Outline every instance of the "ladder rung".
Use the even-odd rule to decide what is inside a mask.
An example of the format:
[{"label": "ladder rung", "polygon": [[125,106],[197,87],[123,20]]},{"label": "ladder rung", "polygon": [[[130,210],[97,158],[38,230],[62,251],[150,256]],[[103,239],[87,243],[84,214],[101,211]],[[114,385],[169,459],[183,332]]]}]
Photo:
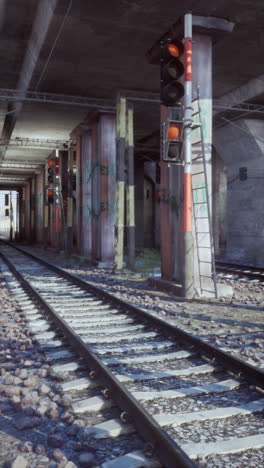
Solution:
[{"label": "ladder rung", "polygon": [[202,187],[193,188],[193,192],[195,190],[199,190],[205,188],[206,188],[206,186],[202,186]]},{"label": "ladder rung", "polygon": [[208,275],[200,274],[201,277],[210,278],[211,278],[211,275]]},{"label": "ladder rung", "polygon": [[194,130],[201,127],[201,123],[198,123],[194,125],[191,125],[191,129]]},{"label": "ladder rung", "polygon": [[207,206],[207,202],[194,202],[193,205],[199,205],[206,204]]},{"label": "ladder rung", "polygon": [[194,173],[191,175],[194,176],[201,174],[204,174],[204,171],[200,171],[202,172]]},{"label": "ladder rung", "polygon": [[204,156],[202,155],[199,156],[192,159],[192,161],[194,161],[202,158]]},{"label": "ladder rung", "polygon": [[[196,221],[198,219],[208,219],[208,216],[204,216],[206,217],[195,217]],[[195,216],[195,215],[194,214],[194,216]]]},{"label": "ladder rung", "polygon": [[210,232],[208,231],[203,231],[205,232],[201,231],[196,231],[197,234],[210,234]]},{"label": "ladder rung", "polygon": [[207,290],[203,288],[201,288],[201,291],[203,291],[211,293],[215,293],[215,290]]},{"label": "ladder rung", "polygon": [[197,112],[193,113],[192,116],[196,115],[200,113],[198,110]]},{"label": "ladder rung", "polygon": [[203,263],[210,264],[212,263],[210,261],[206,261],[200,260],[199,263]]},{"label": "ladder rung", "polygon": [[202,140],[200,140],[198,141],[192,144],[195,145],[203,142],[202,141]]},{"label": "ladder rung", "polygon": [[211,249],[211,246],[198,246],[199,250],[200,248],[207,249]]}]

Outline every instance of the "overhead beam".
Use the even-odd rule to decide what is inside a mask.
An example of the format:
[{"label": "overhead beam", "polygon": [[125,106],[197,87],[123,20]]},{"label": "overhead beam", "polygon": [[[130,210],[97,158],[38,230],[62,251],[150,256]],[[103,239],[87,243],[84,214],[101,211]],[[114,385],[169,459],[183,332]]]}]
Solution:
[{"label": "overhead beam", "polygon": [[[17,86],[17,90],[20,94],[21,98],[26,95],[35,69],[38,61],[39,55],[45,40],[50,24],[52,20],[57,3],[57,0],[39,0],[38,8],[32,29],[31,36],[29,40],[28,45],[23,62]],[[23,104],[22,100],[8,104],[8,114],[6,115],[2,131],[1,138],[6,140],[10,139]],[[0,154],[2,159],[4,159],[8,145],[2,148]]]},{"label": "overhead beam", "polygon": [[233,91],[226,94],[217,100],[218,105],[229,107],[235,107],[253,99],[255,99],[264,94],[264,74],[256,78],[250,80],[244,85],[238,88]]},{"label": "overhead beam", "polygon": [[6,0],[0,0],[0,29],[1,31],[4,22],[5,12],[6,4]]},{"label": "overhead beam", "polygon": [[19,147],[26,148],[41,149],[46,150],[48,149],[53,150],[58,149],[63,150],[68,149],[69,144],[75,145],[76,141],[72,139],[68,140],[43,139],[25,138],[16,138],[14,139],[6,140],[4,139],[0,140],[0,149],[2,145],[3,146],[9,145],[9,147]]}]

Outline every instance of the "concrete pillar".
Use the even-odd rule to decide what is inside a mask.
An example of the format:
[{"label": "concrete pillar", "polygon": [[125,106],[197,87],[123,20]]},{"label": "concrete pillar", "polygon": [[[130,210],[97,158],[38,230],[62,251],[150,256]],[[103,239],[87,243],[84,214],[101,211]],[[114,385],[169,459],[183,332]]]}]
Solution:
[{"label": "concrete pillar", "polygon": [[28,243],[30,241],[31,229],[30,210],[30,182],[29,180],[26,184],[25,189],[25,239]]},{"label": "concrete pillar", "polygon": [[92,177],[93,173],[92,168],[92,134],[90,129],[83,129],[82,134],[82,202],[82,235],[83,233],[82,242],[82,255],[86,258],[91,261],[92,259]]},{"label": "concrete pillar", "polygon": [[36,192],[35,196],[36,210],[36,242],[38,243],[42,243],[44,239],[44,231],[43,233],[44,225],[44,199],[45,183],[45,179],[44,166],[41,170],[41,172],[37,175],[36,180]]},{"label": "concrete pillar", "polygon": [[99,187],[100,179],[100,167],[98,155],[98,134],[99,128],[97,124],[97,116],[95,116],[92,121],[91,125],[92,127],[91,131],[92,159],[91,167],[92,171],[92,202],[91,206],[92,226],[92,260],[95,262],[99,260],[99,249],[100,245],[99,240],[99,227],[100,205],[100,185]]},{"label": "concrete pillar", "polygon": [[106,114],[102,113],[99,118],[98,125],[98,156],[100,167],[100,180],[99,184],[100,190],[100,195],[99,240],[99,260],[105,265],[114,267],[115,251],[115,192],[116,172],[115,168],[116,158],[116,119],[115,114]]},{"label": "concrete pillar", "polygon": [[144,232],[143,228],[142,209],[144,202],[144,160],[139,160],[141,161],[136,160],[135,163],[135,220],[136,228],[135,237],[136,249],[141,250],[144,245]]},{"label": "concrete pillar", "polygon": [[[217,151],[225,163],[227,170],[227,192],[226,215],[226,248],[222,250],[222,254],[229,260],[244,263],[256,263],[263,264],[264,260],[264,219],[263,215],[264,209],[264,145],[263,141],[264,127],[264,121],[251,119],[250,120],[238,119],[234,123],[230,123],[216,129],[214,133],[214,144]],[[239,177],[239,167],[247,167],[247,179],[242,181]]]},{"label": "concrete pillar", "polygon": [[73,248],[73,147],[74,146],[70,145],[68,153],[67,179],[67,213],[66,217],[67,221],[67,236],[66,249],[68,254],[72,254]]},{"label": "concrete pillar", "polygon": [[36,234],[36,224],[35,213],[35,209],[36,199],[35,201],[36,193],[36,179],[34,178],[32,178],[30,182],[30,238],[31,242],[35,242]]},{"label": "concrete pillar", "polygon": [[68,179],[68,151],[60,150],[58,155],[59,161],[59,177],[58,181],[59,197],[59,240],[58,245],[59,243],[59,249],[64,250],[66,249],[67,225],[67,201]]},{"label": "concrete pillar", "polygon": [[82,243],[82,159],[81,155],[82,145],[82,137],[80,134],[77,138],[76,155],[76,245],[77,253],[81,255],[82,246],[81,241]]},{"label": "concrete pillar", "polygon": [[[209,211],[206,203],[207,197],[205,180],[203,170],[203,163],[202,159],[194,160],[200,155],[202,155],[201,132],[199,128],[193,131],[192,136],[192,141],[193,145],[192,152],[192,180],[194,211],[196,221],[193,225],[194,253],[194,291],[198,294],[214,296],[214,285],[211,277],[212,271],[212,257],[211,244],[209,230],[209,212],[212,218],[212,153],[211,149],[212,145],[212,40],[210,36],[194,33],[193,40],[193,99],[197,98],[197,90],[199,86],[199,99],[201,111],[201,121],[204,139],[208,191],[209,199]],[[197,111],[197,105],[194,105],[194,111]],[[199,115],[196,115],[196,119],[199,120]]]},{"label": "concrete pillar", "polygon": [[25,239],[25,204],[26,192],[26,188],[24,187],[23,186],[20,193],[21,195],[21,199],[20,208],[21,212],[20,221],[20,240],[24,241]]}]

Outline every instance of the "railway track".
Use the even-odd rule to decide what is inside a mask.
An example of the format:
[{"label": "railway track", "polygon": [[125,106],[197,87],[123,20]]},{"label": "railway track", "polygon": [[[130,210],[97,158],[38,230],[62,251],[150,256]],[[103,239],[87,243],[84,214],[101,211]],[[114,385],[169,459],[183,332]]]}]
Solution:
[{"label": "railway track", "polygon": [[259,267],[259,268],[252,266],[231,263],[221,262],[216,262],[216,269],[219,277],[222,274],[226,274],[231,275],[235,278],[236,277],[241,277],[245,279],[256,280],[261,281],[259,282],[264,282],[264,269]]},{"label": "railway track", "polygon": [[[253,455],[260,467],[264,460],[263,414],[264,404],[262,393],[264,385],[263,372],[148,313],[129,304],[85,282],[63,270],[17,248],[2,243],[0,247],[1,257],[16,278],[15,283],[9,282],[11,288],[24,310],[31,333],[52,364],[54,376],[62,379],[61,388],[72,395],[72,412],[86,416],[87,424],[83,429],[83,435],[90,440],[125,436],[129,437],[136,432],[146,441],[145,450],[126,453],[112,460],[101,462],[102,468],[127,468],[164,466],[169,468],[203,466],[237,466],[245,456]],[[102,422],[91,425],[92,415],[105,409],[108,417]],[[28,305],[28,294],[41,307],[43,314]],[[16,279],[20,282],[22,287],[17,287]]]}]

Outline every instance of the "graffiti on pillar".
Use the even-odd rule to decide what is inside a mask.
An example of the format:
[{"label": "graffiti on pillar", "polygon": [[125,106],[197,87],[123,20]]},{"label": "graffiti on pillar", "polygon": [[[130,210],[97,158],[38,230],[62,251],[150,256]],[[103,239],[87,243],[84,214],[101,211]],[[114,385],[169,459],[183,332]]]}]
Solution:
[{"label": "graffiti on pillar", "polygon": [[177,217],[179,214],[179,206],[180,206],[179,202],[176,198],[174,194],[173,194],[169,191],[166,189],[164,188],[160,190],[160,202],[167,204],[173,213],[175,213]]},{"label": "graffiti on pillar", "polygon": [[87,178],[86,183],[88,183],[92,178],[96,170],[98,169],[100,173],[100,175],[113,176],[115,176],[116,171],[115,168],[115,164],[105,165],[101,164],[97,161],[95,161],[92,166],[90,171],[87,171]]},{"label": "graffiti on pillar", "polygon": [[89,220],[92,219],[99,220],[100,217],[103,212],[106,212],[110,214],[110,216],[114,216],[115,210],[115,204],[114,202],[110,203],[106,201],[107,202],[102,202],[101,201],[99,210],[97,212],[92,208],[89,205],[87,208],[88,212],[87,217]]}]

